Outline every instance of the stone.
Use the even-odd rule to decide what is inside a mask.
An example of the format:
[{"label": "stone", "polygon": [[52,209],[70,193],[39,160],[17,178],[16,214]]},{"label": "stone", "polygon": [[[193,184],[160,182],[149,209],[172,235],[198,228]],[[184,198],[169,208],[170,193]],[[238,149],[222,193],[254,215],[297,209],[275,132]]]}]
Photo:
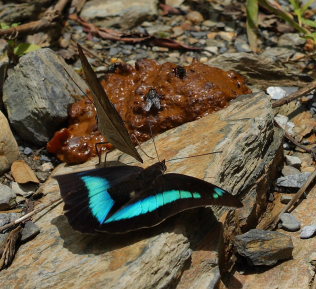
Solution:
[{"label": "stone", "polygon": [[16,195],[12,189],[6,185],[0,184],[0,210],[7,210],[15,206],[16,204],[16,203],[15,199]]},{"label": "stone", "polygon": [[17,23],[22,22],[26,22],[30,20],[39,12],[39,6],[31,2],[29,3],[17,3],[1,4],[0,16],[1,22],[9,24]]},{"label": "stone", "polygon": [[295,124],[293,122],[289,121],[288,117],[280,114],[277,114],[274,118],[274,119],[278,124],[278,125],[289,133],[291,134],[293,133],[293,129],[295,126]]},{"label": "stone", "polygon": [[5,225],[16,220],[17,219],[21,217],[21,214],[19,213],[0,213],[0,227]]},{"label": "stone", "polygon": [[204,21],[204,17],[203,16],[200,12],[196,11],[190,11],[186,16],[187,20],[191,21],[192,24],[199,24]]},{"label": "stone", "polygon": [[289,213],[283,213],[280,217],[280,219],[282,223],[282,228],[289,231],[294,232],[299,230],[301,226],[301,225],[298,219],[293,215]]},{"label": "stone", "polygon": [[[93,236],[81,234],[73,230],[63,214],[63,205],[61,204],[48,211],[44,211],[36,222],[42,232],[35,239],[21,246],[11,266],[0,274],[0,283],[3,289],[9,289],[15,279],[21,280],[23,289],[38,288],[103,288],[128,289],[171,288],[177,284],[182,288],[213,288],[208,286],[218,283],[220,276],[219,264],[227,264],[231,259],[229,253],[221,252],[222,243],[230,244],[239,226],[239,215],[243,225],[249,217],[253,220],[264,212],[267,204],[265,197],[273,181],[274,171],[282,162],[282,134],[273,124],[273,113],[270,102],[263,92],[239,97],[225,109],[167,131],[154,138],[161,159],[171,159],[218,151],[222,153],[187,159],[180,159],[167,162],[168,172],[181,173],[204,179],[212,183],[219,185],[234,194],[243,191],[247,205],[237,211],[229,211],[225,208],[203,208],[185,212],[167,220],[158,226],[148,229],[121,235],[110,235],[106,234]],[[51,178],[41,187],[44,197],[40,199],[36,207],[49,202],[59,197],[59,191],[56,181]],[[115,150],[108,154],[107,158],[109,162],[117,161],[146,167],[154,163],[155,159],[150,159],[141,152],[145,164],[136,164],[132,157]],[[95,158],[81,165],[73,166],[60,165],[53,171],[55,175],[94,168],[99,161]],[[149,155],[155,155],[155,150],[151,140],[142,144],[142,148]],[[224,223],[225,235],[221,234],[220,226],[214,215]]]},{"label": "stone", "polygon": [[54,165],[50,162],[46,162],[42,164],[39,169],[44,172],[46,172],[50,171],[54,169]]},{"label": "stone", "polygon": [[292,200],[292,196],[288,194],[282,194],[281,197],[281,203],[286,204],[287,204]]},{"label": "stone", "polygon": [[246,38],[244,37],[238,36],[240,37],[237,37],[234,43],[234,45],[237,51],[240,52],[251,52],[251,50]]},{"label": "stone", "polygon": [[93,0],[86,3],[81,12],[80,16],[84,18],[89,20],[98,19],[98,20],[107,18],[112,17],[116,17],[115,19],[111,19],[110,24],[113,25],[120,25],[123,29],[128,29],[140,24],[144,21],[152,19],[158,15],[158,0],[125,0],[115,1],[115,5],[113,5],[113,1],[109,0]]},{"label": "stone", "polygon": [[301,46],[305,44],[306,40],[297,33],[284,33],[279,37],[278,42],[278,46],[284,46],[292,48],[294,46]]},{"label": "stone", "polygon": [[250,265],[256,266],[260,265],[271,266],[282,260],[292,259],[293,244],[290,237],[284,234],[278,232],[272,231],[268,231],[257,229],[252,229],[246,233],[235,237],[235,242],[234,242],[238,253],[242,256],[246,258]]},{"label": "stone", "polygon": [[261,55],[255,55],[248,53],[242,52],[240,53],[225,53],[211,59],[208,64],[224,69],[231,70],[235,70],[246,76],[251,84],[256,85],[261,88],[266,89],[268,82],[270,86],[291,86],[294,82],[296,86],[302,86],[306,85],[306,82],[312,81],[312,79],[302,74],[296,73],[289,69],[286,69],[283,64],[272,59]]},{"label": "stone", "polygon": [[24,154],[27,155],[31,155],[33,152],[34,151],[30,148],[28,147],[25,147],[23,151]]},{"label": "stone", "polygon": [[290,166],[296,167],[300,167],[302,163],[301,159],[295,156],[285,155],[286,163]]},{"label": "stone", "polygon": [[271,97],[271,99],[276,100],[277,100],[281,99],[298,90],[298,87],[283,87],[275,86],[271,86],[267,88],[267,92]]},{"label": "stone", "polygon": [[299,170],[296,168],[292,166],[284,166],[282,170],[283,177],[284,176],[288,176],[298,174],[302,173],[299,171],[301,170]]},{"label": "stone", "polygon": [[306,239],[310,238],[315,235],[316,229],[316,225],[312,225],[308,226],[304,226],[302,229],[300,236],[301,239]]},{"label": "stone", "polygon": [[22,243],[26,242],[30,240],[40,233],[40,229],[39,228],[36,224],[31,221],[27,221],[25,224],[21,234],[21,241]]},{"label": "stone", "polygon": [[[226,288],[259,289],[273,288],[284,289],[309,289],[313,288],[311,284],[315,285],[314,279],[315,275],[314,266],[312,269],[310,263],[312,255],[315,255],[316,242],[316,238],[302,239],[301,240],[299,231],[294,233],[287,233],[292,237],[292,241],[294,246],[293,255],[293,259],[282,262],[268,270],[251,270],[250,274],[242,274],[236,271],[229,282],[225,283]],[[302,224],[315,224],[316,198],[316,187],[314,186],[307,195],[306,199],[299,202],[292,213],[294,215],[300,220]]]},{"label": "stone", "polygon": [[278,186],[288,188],[301,188],[306,182],[311,173],[309,172],[306,172],[298,174],[292,175],[291,175],[278,178],[276,184]]},{"label": "stone", "polygon": [[16,182],[12,182],[11,185],[11,189],[16,193],[14,194],[22,196],[26,198],[31,196],[37,189],[38,187],[38,185],[33,183],[19,184]]},{"label": "stone", "polygon": [[8,77],[4,83],[3,94],[3,98],[4,104],[8,113],[9,121],[19,136],[24,140],[36,145],[45,145],[53,135],[56,130],[67,120],[68,116],[67,110],[69,105],[82,95],[82,91],[86,91],[87,86],[74,70],[66,64],[64,60],[48,48],[31,52],[21,57],[18,64],[12,69],[8,71]]},{"label": "stone", "polygon": [[9,170],[13,162],[18,159],[19,155],[19,149],[16,141],[10,128],[8,121],[2,112],[0,110],[0,126],[1,130],[0,139],[0,175],[1,175],[8,170]]}]

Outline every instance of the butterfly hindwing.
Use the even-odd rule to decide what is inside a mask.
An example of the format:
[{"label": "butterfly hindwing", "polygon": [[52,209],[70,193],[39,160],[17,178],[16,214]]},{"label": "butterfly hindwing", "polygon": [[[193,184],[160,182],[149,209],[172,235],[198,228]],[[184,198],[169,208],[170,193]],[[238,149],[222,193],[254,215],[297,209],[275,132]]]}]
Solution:
[{"label": "butterfly hindwing", "polygon": [[120,115],[116,110],[114,106],[110,101],[104,89],[97,78],[97,77],[90,65],[82,50],[81,46],[78,43],[78,49],[80,58],[87,83],[93,95],[98,117],[98,127],[102,134],[118,149],[134,157],[137,161],[144,162],[134,146],[131,140],[128,132]]},{"label": "butterfly hindwing", "polygon": [[59,184],[62,197],[65,203],[64,210],[69,222],[74,229],[85,233],[94,232],[100,226],[111,212],[114,212],[130,200],[130,193],[132,189],[130,180],[135,179],[144,169],[134,166],[119,166],[117,167],[110,167],[63,175],[55,176]]},{"label": "butterfly hindwing", "polygon": [[212,205],[228,206],[233,207],[241,207],[242,205],[238,198],[230,194],[226,191],[212,184],[196,178],[179,174],[167,174],[159,177],[153,182],[151,186],[140,193],[137,193],[135,197],[114,213],[109,215],[97,231],[105,231],[115,233],[130,231],[157,225],[167,218],[185,210]]}]

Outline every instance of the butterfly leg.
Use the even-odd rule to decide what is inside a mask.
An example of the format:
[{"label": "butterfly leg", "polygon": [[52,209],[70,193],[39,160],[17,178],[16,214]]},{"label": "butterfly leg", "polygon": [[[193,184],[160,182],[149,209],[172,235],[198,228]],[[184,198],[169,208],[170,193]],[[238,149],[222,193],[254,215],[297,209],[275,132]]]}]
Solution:
[{"label": "butterfly leg", "polygon": [[[98,157],[99,160],[98,165],[102,164],[101,163],[101,159],[102,151],[103,150],[99,149],[99,146],[106,144],[109,144],[109,142],[98,142],[100,143],[96,143],[95,146],[95,147]],[[109,151],[110,150],[106,150],[105,154],[105,158],[104,163],[106,163],[106,158]]]}]

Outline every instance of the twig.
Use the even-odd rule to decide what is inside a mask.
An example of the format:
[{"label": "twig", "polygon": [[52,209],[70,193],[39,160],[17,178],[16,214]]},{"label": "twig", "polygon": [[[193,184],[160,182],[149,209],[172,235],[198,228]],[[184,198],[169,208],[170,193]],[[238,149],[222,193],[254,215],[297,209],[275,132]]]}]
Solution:
[{"label": "twig", "polygon": [[308,153],[310,153],[315,161],[316,159],[316,151],[315,149],[311,149],[302,144],[295,140],[296,139],[289,134],[289,133],[284,130],[284,136],[294,144]]},{"label": "twig", "polygon": [[316,81],[313,81],[304,87],[286,97],[281,99],[277,101],[272,104],[272,108],[275,108],[281,106],[290,102],[296,99],[305,95],[310,92],[316,88]]},{"label": "twig", "polygon": [[284,136],[295,145],[298,147],[311,154],[314,160],[316,160],[316,151],[315,149],[311,149],[300,143],[292,136],[283,128],[275,121],[275,124],[284,131]]},{"label": "twig", "polygon": [[16,27],[12,27],[7,29],[0,29],[0,36],[6,36],[10,35],[15,34],[34,33],[47,28],[53,25],[56,19],[60,17],[62,14],[62,12],[66,6],[68,4],[69,0],[59,0],[56,4],[56,5],[47,9],[44,15],[45,15],[42,19],[23,24]]},{"label": "twig", "polygon": [[1,232],[18,224],[29,218],[35,214],[36,214],[40,212],[50,206],[59,201],[61,201],[61,198],[58,198],[54,200],[45,205],[41,206],[42,207],[37,208],[31,212],[26,214],[20,218],[12,222],[1,227],[0,228],[0,232]]}]

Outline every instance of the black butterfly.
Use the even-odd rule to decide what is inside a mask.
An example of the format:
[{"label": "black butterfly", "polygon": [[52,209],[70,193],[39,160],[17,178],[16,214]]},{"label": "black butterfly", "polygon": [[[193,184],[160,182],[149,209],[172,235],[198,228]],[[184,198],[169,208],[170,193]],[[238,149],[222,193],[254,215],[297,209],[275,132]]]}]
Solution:
[{"label": "black butterfly", "polygon": [[135,166],[124,166],[110,167],[56,176],[65,205],[64,210],[70,224],[74,229],[84,233],[102,232],[121,233],[154,226],[162,222],[167,218],[185,210],[212,205],[235,207],[242,207],[241,203],[237,197],[230,194],[226,191],[208,182],[189,176],[173,173],[163,174],[166,170],[165,161],[155,163],[155,164],[145,169]]}]

